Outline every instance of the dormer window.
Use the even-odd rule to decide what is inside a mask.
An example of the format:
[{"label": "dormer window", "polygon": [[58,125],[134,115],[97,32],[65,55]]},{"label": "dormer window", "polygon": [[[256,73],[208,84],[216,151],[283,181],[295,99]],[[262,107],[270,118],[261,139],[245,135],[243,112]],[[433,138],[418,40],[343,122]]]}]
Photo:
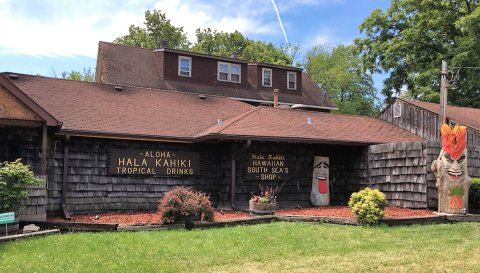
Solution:
[{"label": "dormer window", "polygon": [[192,61],[191,57],[181,56],[179,56],[178,61],[178,75],[181,76],[191,77],[191,67]]},{"label": "dormer window", "polygon": [[297,73],[293,72],[287,72],[287,89],[294,90],[296,90],[297,85],[297,81],[296,76],[297,78]]},{"label": "dormer window", "polygon": [[218,68],[217,79],[220,81],[226,81],[230,82],[239,83],[241,82],[241,66],[237,64],[226,63],[222,62],[218,62]]},{"label": "dormer window", "polygon": [[262,68],[262,85],[266,87],[272,87],[272,79],[271,81],[272,75],[272,69]]}]

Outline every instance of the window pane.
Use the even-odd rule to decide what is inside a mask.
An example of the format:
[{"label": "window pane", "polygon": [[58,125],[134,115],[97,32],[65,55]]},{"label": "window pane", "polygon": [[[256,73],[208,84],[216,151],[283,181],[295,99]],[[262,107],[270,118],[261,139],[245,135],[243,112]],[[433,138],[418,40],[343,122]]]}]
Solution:
[{"label": "window pane", "polygon": [[183,59],[182,57],[181,61],[181,65],[182,69],[184,67],[188,68],[190,65],[190,60],[188,59]]},{"label": "window pane", "polygon": [[238,66],[232,65],[231,68],[231,73],[233,74],[240,75],[240,67]]},{"label": "window pane", "polygon": [[240,82],[240,75],[232,74],[231,77],[231,81],[234,82]]},{"label": "window pane", "polygon": [[295,82],[289,82],[289,89],[295,89]]},{"label": "window pane", "polygon": [[228,81],[228,73],[219,72],[219,80]]},{"label": "window pane", "polygon": [[228,65],[224,64],[219,64],[219,72],[224,73],[228,73]]}]

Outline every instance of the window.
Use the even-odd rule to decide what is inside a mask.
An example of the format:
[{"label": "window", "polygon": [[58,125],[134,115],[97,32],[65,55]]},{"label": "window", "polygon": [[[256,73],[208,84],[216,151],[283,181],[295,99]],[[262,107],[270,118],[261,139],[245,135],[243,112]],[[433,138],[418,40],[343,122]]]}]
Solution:
[{"label": "window", "polygon": [[220,81],[228,81],[238,83],[242,82],[241,81],[241,66],[236,64],[232,64],[228,63],[218,62],[218,72],[217,79]]},{"label": "window", "polygon": [[296,88],[297,83],[296,80],[296,72],[287,72],[287,89],[290,89],[295,90]]},{"label": "window", "polygon": [[272,75],[272,69],[262,68],[262,85],[266,87],[272,87],[272,79],[271,81]]},{"label": "window", "polygon": [[401,117],[402,115],[402,106],[401,102],[397,100],[394,105],[393,112],[393,117],[396,118]]},{"label": "window", "polygon": [[192,62],[191,57],[179,56],[178,63],[178,75],[181,76],[191,77],[191,64]]}]

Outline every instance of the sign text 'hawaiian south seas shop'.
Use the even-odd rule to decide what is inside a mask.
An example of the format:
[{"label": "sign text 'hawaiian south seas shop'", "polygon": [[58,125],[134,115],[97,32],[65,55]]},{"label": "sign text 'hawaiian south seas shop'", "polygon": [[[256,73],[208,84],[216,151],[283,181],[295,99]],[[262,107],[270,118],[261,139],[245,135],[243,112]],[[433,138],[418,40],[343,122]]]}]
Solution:
[{"label": "sign text 'hawaiian south seas shop'", "polygon": [[141,175],[162,176],[195,175],[200,175],[200,154],[193,152],[183,152],[163,150],[156,150],[148,151],[112,149],[109,155],[109,174],[118,175]]},{"label": "sign text 'hawaiian south seas shop'", "polygon": [[245,179],[248,180],[273,181],[277,181],[288,180],[291,176],[293,169],[288,165],[292,165],[286,159],[285,154],[254,153],[251,153],[247,155],[245,174]]}]

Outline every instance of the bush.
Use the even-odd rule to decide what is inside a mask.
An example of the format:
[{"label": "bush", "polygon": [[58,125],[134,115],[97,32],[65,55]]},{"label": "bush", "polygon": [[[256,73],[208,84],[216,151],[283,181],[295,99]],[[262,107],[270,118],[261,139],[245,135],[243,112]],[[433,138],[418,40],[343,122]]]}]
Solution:
[{"label": "bush", "polygon": [[480,208],[480,178],[472,178],[472,184],[469,191],[469,203],[473,205],[475,207]]},{"label": "bush", "polygon": [[42,180],[35,178],[34,174],[29,168],[29,166],[22,164],[18,158],[15,162],[6,162],[0,163],[0,211],[14,210],[19,206],[22,199],[28,196],[28,191],[27,187],[31,185],[36,185],[42,182]]},{"label": "bush", "polygon": [[212,204],[208,196],[203,193],[195,191],[192,188],[180,186],[166,193],[160,201],[158,209],[161,216],[162,222],[173,222],[182,216],[188,216],[196,214],[200,216],[202,221],[213,221],[214,217]]},{"label": "bush", "polygon": [[385,195],[381,191],[367,187],[363,190],[356,192],[352,194],[348,203],[349,207],[352,209],[352,213],[356,216],[357,222],[361,225],[377,225],[384,216],[384,212],[383,210],[387,203]]}]

